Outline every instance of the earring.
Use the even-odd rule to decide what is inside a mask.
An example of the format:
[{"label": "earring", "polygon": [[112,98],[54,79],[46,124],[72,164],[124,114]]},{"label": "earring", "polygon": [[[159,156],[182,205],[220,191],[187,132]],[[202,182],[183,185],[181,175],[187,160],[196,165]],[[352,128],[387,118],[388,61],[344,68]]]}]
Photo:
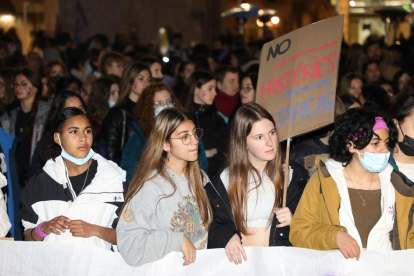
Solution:
[{"label": "earring", "polygon": [[167,160],[169,163],[169,152],[167,152]]}]

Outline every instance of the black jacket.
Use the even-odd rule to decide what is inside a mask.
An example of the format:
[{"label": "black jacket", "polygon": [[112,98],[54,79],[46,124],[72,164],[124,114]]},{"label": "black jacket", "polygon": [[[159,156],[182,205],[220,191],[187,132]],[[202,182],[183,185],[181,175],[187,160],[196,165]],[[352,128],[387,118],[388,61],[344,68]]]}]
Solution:
[{"label": "black jacket", "polygon": [[123,126],[124,118],[122,110],[125,110],[126,118],[124,142],[123,146],[125,146],[130,136],[135,133],[134,129],[132,125],[132,114],[135,103],[128,98],[125,103],[120,107],[115,107],[110,109],[108,113],[103,122],[101,132],[101,138],[103,142],[105,149],[106,154],[108,158],[119,165],[122,159],[122,140]]},{"label": "black jacket", "polygon": [[203,143],[206,150],[217,148],[217,154],[212,157],[208,158],[209,167],[208,171],[209,177],[214,176],[219,169],[225,164],[227,150],[228,148],[229,134],[230,132],[228,127],[223,118],[218,115],[215,106],[202,105],[194,104],[193,120],[197,128],[203,129],[203,136],[201,139]]},{"label": "black jacket", "polygon": [[[206,192],[213,210],[213,220],[210,226],[208,236],[208,248],[224,248],[236,232],[241,239],[241,232],[237,229],[231,210],[230,203],[227,191],[221,180],[220,175],[223,170],[221,170],[205,187]],[[307,171],[292,161],[289,165],[293,171],[292,178],[288,188],[287,197],[287,207],[294,213],[309,177]],[[270,231],[269,246],[292,246],[289,240],[289,235],[290,227],[276,228],[275,226],[279,223],[274,215]]]}]

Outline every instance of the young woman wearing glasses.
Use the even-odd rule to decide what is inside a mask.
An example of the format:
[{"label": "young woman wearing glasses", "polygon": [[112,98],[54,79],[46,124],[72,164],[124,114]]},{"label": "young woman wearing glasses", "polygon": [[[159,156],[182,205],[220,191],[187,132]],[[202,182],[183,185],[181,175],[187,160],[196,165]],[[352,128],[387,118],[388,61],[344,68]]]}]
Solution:
[{"label": "young woman wearing glasses", "polygon": [[[163,109],[181,106],[174,94],[170,86],[161,82],[152,83],[152,84],[144,90],[133,111],[134,119],[133,126],[135,133],[129,138],[123,151],[121,164],[120,165],[127,173],[127,181],[131,180],[147,143],[147,139],[155,125],[155,118]],[[203,162],[202,168],[205,168],[207,161],[204,153],[202,150],[199,158],[200,162]]]},{"label": "young woman wearing glasses", "polygon": [[196,250],[207,248],[207,233],[212,211],[203,187],[209,180],[206,174],[202,172],[197,161],[199,140],[201,133],[193,123],[189,114],[181,109],[169,108],[164,110],[155,118],[155,122],[142,157],[142,161],[129,187],[117,229],[118,247],[123,258],[129,265],[138,266],[161,259],[171,251],[183,252],[184,265],[188,265],[196,261]]}]

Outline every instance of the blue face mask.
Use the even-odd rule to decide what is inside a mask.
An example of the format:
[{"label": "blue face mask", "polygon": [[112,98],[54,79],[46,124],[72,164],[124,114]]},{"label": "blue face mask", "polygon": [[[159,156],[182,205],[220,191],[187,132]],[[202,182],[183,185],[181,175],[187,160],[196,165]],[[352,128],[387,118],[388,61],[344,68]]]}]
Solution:
[{"label": "blue face mask", "polygon": [[85,72],[85,76],[86,75],[93,73],[93,69],[91,65],[89,64]]},{"label": "blue face mask", "polygon": [[109,101],[109,107],[111,108],[115,106],[116,102],[112,101]]},{"label": "blue face mask", "polygon": [[[357,152],[361,165],[370,172],[379,172],[383,171],[386,167],[390,156],[390,152],[384,153],[373,153],[369,152],[361,153]],[[361,155],[364,155],[364,159],[361,158]]]},{"label": "blue face mask", "polygon": [[163,110],[169,108],[174,108],[174,105],[164,105],[166,106],[161,106],[156,108],[155,111],[155,117],[158,116],[159,113]]},{"label": "blue face mask", "polygon": [[[61,145],[60,144],[60,146],[62,150],[61,154],[62,158],[63,158],[77,165],[83,165],[89,161],[93,156],[95,153],[92,148],[90,150],[87,156],[83,158],[77,158],[72,156],[65,151]],[[58,133],[58,139],[60,143],[61,144],[60,138]]]}]

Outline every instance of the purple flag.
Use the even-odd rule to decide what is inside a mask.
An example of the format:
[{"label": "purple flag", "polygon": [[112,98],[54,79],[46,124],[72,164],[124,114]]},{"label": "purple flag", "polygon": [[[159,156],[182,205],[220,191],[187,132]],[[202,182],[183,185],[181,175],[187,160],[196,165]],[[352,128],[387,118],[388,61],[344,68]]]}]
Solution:
[{"label": "purple flag", "polygon": [[79,2],[81,1],[77,1],[76,6],[76,17],[75,36],[75,40],[76,44],[79,44],[80,41],[79,37],[80,31],[88,25],[88,24],[83,8],[81,3]]}]

